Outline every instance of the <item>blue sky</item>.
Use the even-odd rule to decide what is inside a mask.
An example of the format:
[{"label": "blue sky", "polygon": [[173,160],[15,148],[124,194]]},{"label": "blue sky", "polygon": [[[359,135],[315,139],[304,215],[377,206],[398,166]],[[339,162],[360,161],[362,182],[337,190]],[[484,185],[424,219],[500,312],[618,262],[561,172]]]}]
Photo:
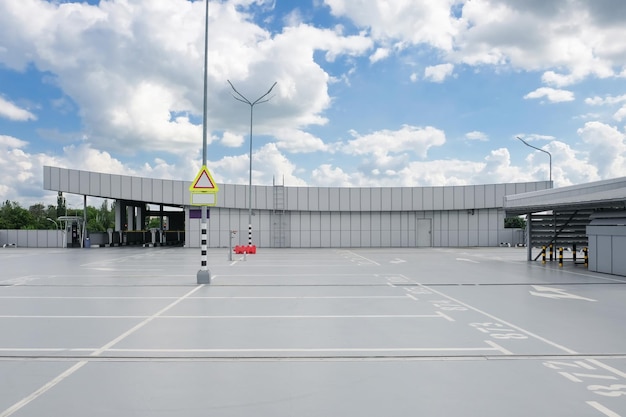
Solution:
[{"label": "blue sky", "polygon": [[[208,166],[217,182],[248,184],[249,107],[235,100],[227,80],[252,101],[277,82],[268,102],[255,106],[253,134],[253,184],[271,185],[274,178],[288,186],[436,186],[546,180],[549,174],[548,156],[523,145],[515,136],[552,153],[555,187],[626,176],[626,3],[621,0],[525,0],[385,0],[316,0],[295,2],[283,0],[225,0],[210,3],[209,36],[209,125]],[[181,0],[128,0],[87,1],[4,0],[0,4],[0,167],[4,175],[0,185],[0,199],[28,204],[55,202],[55,194],[42,190],[42,165],[149,177],[192,180],[202,161],[202,88],[204,37],[204,2]]]}]

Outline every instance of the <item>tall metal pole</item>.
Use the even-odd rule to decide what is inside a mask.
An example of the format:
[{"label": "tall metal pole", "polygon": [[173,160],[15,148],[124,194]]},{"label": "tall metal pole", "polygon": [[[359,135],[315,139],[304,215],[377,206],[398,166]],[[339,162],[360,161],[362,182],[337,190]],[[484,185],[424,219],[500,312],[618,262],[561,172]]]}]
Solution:
[{"label": "tall metal pole", "polygon": [[232,95],[237,100],[247,104],[250,106],[250,126],[249,149],[249,183],[248,196],[249,214],[248,218],[249,222],[248,227],[248,245],[252,245],[252,141],[253,119],[253,109],[256,104],[264,103],[270,100],[269,98],[264,100],[265,97],[270,94],[274,87],[276,86],[277,82],[272,85],[268,91],[253,102],[252,102],[236,90],[233,84],[228,80],[227,80],[233,90],[238,95]]},{"label": "tall metal pole", "polygon": [[[204,49],[204,76],[203,80],[204,84],[203,111],[203,147],[202,152],[203,168],[207,163],[207,103],[208,89],[207,85],[208,73],[208,31],[209,9],[209,0],[205,0],[205,26]],[[197,274],[197,284],[209,284],[211,279],[210,272],[207,265],[207,206],[203,205],[201,209],[201,267]]]},{"label": "tall metal pole", "polygon": [[550,185],[552,188],[552,157],[551,153],[547,151],[529,144],[521,138],[519,137],[515,137],[527,146],[542,152],[548,154],[549,158],[549,177]]}]

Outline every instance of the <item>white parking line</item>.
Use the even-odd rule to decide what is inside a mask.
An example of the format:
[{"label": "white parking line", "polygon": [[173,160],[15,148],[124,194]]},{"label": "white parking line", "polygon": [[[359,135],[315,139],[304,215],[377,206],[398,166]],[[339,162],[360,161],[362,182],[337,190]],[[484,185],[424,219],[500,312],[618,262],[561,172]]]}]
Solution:
[{"label": "white parking line", "polygon": [[[8,417],[21,409],[70,376],[84,366],[88,362],[83,360],[75,364],[41,387],[4,411],[0,413],[0,417]],[[172,308],[205,285],[199,285],[156,313],[109,342],[100,348],[92,352],[89,356],[97,356],[121,341],[156,318],[160,315]]]}]

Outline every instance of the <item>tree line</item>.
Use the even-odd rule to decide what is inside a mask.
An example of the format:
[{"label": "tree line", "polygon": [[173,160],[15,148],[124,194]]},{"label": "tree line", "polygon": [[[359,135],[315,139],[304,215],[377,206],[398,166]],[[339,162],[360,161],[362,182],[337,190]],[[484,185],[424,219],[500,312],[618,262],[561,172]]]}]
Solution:
[{"label": "tree line", "polygon": [[[27,209],[22,207],[18,202],[6,200],[0,207],[0,229],[21,230],[53,230],[58,228],[62,228],[62,222],[56,220],[62,216],[84,216],[84,209],[79,209],[67,208],[64,197],[60,196],[57,200],[58,204],[45,206],[44,204],[40,203],[29,206]],[[105,231],[109,228],[113,228],[115,224],[114,213],[114,203],[110,205],[108,201],[104,200],[99,208],[91,206],[87,206],[87,229],[90,231]]]}]

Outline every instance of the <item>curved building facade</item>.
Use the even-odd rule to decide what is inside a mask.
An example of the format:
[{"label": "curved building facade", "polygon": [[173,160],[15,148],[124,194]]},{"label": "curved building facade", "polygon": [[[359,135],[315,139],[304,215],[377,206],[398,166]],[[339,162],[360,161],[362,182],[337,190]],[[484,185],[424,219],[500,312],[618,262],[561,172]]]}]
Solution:
[{"label": "curved building facade", "polygon": [[[208,247],[223,247],[248,243],[248,222],[251,217],[253,244],[263,247],[317,248],[328,247],[444,247],[497,246],[506,243],[514,245],[525,241],[521,230],[504,228],[505,212],[503,208],[505,196],[547,189],[552,183],[543,181],[539,182],[436,187],[290,187],[281,185],[252,187],[251,216],[247,185],[220,184],[216,207],[209,207]],[[163,180],[75,170],[46,166],[44,170],[44,189],[86,196],[116,200],[116,232],[142,229],[147,215],[169,212],[171,217],[177,220],[169,226],[183,230],[185,246],[200,247],[200,229],[199,208],[190,205],[189,181]],[[156,210],[146,209],[147,205],[160,207]]]}]

